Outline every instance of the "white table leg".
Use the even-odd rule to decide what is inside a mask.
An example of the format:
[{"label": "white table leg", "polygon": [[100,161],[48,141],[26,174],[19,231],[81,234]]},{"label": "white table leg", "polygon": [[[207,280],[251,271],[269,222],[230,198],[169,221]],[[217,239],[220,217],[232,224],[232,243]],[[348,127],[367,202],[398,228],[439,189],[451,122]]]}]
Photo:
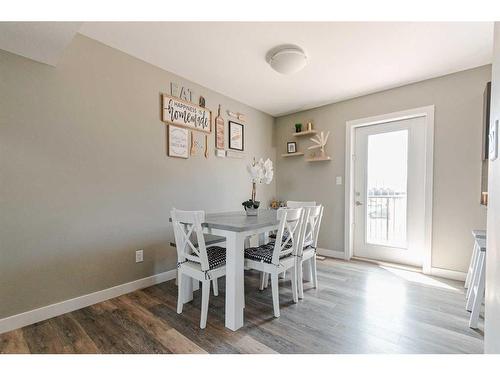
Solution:
[{"label": "white table leg", "polygon": [[232,232],[227,232],[226,237],[226,282],[225,305],[225,326],[231,330],[235,331],[243,326],[244,296],[244,245],[245,237],[238,233]]}]

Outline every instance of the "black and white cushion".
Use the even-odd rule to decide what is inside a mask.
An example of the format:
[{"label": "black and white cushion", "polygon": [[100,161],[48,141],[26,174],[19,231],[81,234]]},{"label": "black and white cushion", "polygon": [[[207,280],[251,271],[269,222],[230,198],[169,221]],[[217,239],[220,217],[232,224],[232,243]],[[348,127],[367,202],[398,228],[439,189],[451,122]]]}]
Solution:
[{"label": "black and white cushion", "polygon": [[226,264],[226,248],[217,246],[211,246],[206,249],[207,251],[208,260],[209,264],[209,269],[211,270],[215,268],[217,268]]},{"label": "black and white cushion", "polygon": [[[266,263],[271,264],[273,255],[274,247],[274,242],[269,242],[271,243],[266,244],[256,247],[251,247],[246,249],[244,254],[245,258]],[[288,257],[293,254],[291,252],[280,255],[280,259]],[[289,249],[291,247],[291,246],[287,248]]]},{"label": "black and white cushion", "polygon": [[209,265],[209,270],[211,270],[222,266],[225,265],[226,261],[226,249],[223,247],[216,246],[206,247],[208,261]]}]

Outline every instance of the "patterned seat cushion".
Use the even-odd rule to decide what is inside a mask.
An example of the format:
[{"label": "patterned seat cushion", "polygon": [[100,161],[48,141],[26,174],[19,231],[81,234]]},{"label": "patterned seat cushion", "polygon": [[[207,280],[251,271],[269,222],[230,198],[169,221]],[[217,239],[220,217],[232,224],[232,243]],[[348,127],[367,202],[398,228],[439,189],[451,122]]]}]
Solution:
[{"label": "patterned seat cushion", "polygon": [[[244,254],[245,258],[266,263],[271,264],[273,255],[274,247],[274,243],[270,241],[270,243],[256,247],[251,247],[246,249]],[[280,259],[288,257],[292,255],[291,251],[290,253],[281,255]],[[288,249],[291,247],[287,247]]]},{"label": "patterned seat cushion", "polygon": [[222,266],[225,265],[226,261],[226,250],[224,247],[214,246],[210,246],[212,247],[207,247],[207,254],[209,265],[209,270],[211,270]]},{"label": "patterned seat cushion", "polygon": [[207,248],[207,253],[209,264],[209,268],[210,270],[225,265],[226,261],[226,248],[217,246],[212,246]]}]

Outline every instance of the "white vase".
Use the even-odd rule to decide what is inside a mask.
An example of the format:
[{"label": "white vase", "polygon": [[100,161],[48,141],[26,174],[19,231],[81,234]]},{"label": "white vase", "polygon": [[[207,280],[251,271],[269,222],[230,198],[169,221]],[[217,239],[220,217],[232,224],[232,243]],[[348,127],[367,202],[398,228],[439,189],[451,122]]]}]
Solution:
[{"label": "white vase", "polygon": [[251,207],[253,208],[245,208],[245,209],[247,216],[257,216],[258,214],[258,209]]}]

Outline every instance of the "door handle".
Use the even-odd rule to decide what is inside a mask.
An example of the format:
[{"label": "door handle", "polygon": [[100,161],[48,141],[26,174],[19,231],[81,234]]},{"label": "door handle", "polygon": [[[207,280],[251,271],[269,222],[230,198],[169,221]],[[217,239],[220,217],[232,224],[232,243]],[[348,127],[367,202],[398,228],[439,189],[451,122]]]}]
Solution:
[{"label": "door handle", "polygon": [[363,203],[359,201],[355,201],[355,205],[358,206],[364,205],[363,204]]}]

